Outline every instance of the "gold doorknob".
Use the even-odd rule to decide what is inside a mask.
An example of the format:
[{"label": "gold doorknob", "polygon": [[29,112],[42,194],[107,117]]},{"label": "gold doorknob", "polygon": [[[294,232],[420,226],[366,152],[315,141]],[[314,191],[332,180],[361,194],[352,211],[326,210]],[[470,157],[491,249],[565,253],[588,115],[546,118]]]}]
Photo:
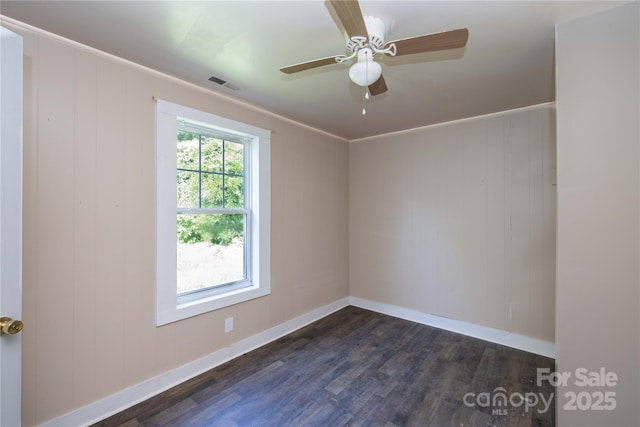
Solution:
[{"label": "gold doorknob", "polygon": [[18,320],[14,320],[8,317],[0,317],[0,335],[7,334],[13,335],[19,333],[23,329],[24,325],[23,321]]}]

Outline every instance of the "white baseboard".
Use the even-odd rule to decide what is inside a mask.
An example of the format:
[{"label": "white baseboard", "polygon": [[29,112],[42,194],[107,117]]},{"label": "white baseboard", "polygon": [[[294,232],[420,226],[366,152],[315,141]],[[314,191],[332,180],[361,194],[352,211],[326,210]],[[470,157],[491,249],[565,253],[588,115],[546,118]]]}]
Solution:
[{"label": "white baseboard", "polygon": [[555,358],[555,343],[541,340],[517,334],[511,333],[507,331],[479,325],[463,321],[443,317],[424,313],[414,310],[388,304],[376,302],[355,297],[349,297],[349,301],[350,305],[359,307],[422,324],[427,325],[496,343],[548,357]]},{"label": "white baseboard", "polygon": [[346,297],[316,309],[203,357],[78,409],[46,422],[41,426],[50,427],[85,426],[95,423],[130,407],[226,362],[288,334],[349,305],[355,306],[400,318],[523,350],[549,357],[555,358],[555,345],[552,343],[492,328],[424,313],[409,309],[354,297]]},{"label": "white baseboard", "polygon": [[155,377],[85,406],[42,424],[42,426],[51,427],[86,426],[97,422],[132,406],[228,361],[275,340],[349,305],[349,298],[346,297],[283,323],[210,354]]}]

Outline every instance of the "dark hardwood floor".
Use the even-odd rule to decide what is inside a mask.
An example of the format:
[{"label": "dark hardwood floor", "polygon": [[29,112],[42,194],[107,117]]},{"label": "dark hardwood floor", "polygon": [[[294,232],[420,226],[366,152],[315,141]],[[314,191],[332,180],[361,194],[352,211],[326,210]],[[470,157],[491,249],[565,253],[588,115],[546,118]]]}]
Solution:
[{"label": "dark hardwood floor", "polygon": [[[97,426],[439,426],[554,426],[555,403],[545,411],[539,396],[548,401],[555,391],[546,382],[539,387],[536,383],[536,368],[554,369],[554,360],[492,343],[354,307],[348,307],[331,315],[100,422]],[[526,397],[530,403],[525,405],[520,397]],[[508,402],[499,399],[501,392]]]}]

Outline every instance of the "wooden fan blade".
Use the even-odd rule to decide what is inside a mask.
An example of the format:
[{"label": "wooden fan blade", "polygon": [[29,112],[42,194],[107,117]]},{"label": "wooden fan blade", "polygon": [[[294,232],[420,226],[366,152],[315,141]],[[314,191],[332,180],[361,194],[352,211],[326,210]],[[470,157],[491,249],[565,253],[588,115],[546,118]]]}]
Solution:
[{"label": "wooden fan blade", "polygon": [[280,71],[286,74],[291,74],[310,69],[315,68],[326,65],[337,64],[336,60],[337,56],[331,56],[333,57],[328,57],[314,60],[297,64],[292,65],[281,68]]},{"label": "wooden fan blade", "polygon": [[387,86],[385,81],[382,75],[381,75],[379,79],[377,81],[372,84],[368,86],[369,91],[372,96],[375,96],[383,93],[387,91]]},{"label": "wooden fan blade", "polygon": [[345,30],[350,38],[357,36],[368,38],[368,34],[362,13],[358,1],[354,0],[330,0],[329,2],[332,6]]},{"label": "wooden fan blade", "polygon": [[466,45],[468,38],[468,29],[459,29],[457,30],[447,31],[397,40],[387,43],[384,47],[388,47],[391,43],[395,43],[396,47],[396,56],[403,55],[459,48]]}]

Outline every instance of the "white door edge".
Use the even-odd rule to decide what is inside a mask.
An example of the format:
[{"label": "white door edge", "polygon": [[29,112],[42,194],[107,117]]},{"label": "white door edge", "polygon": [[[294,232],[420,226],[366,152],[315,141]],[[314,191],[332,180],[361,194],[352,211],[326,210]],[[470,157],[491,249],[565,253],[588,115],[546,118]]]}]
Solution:
[{"label": "white door edge", "polygon": [[[23,44],[22,37],[0,26],[0,316],[5,316],[21,320],[22,303],[21,291],[22,266],[22,174],[23,52]],[[16,427],[21,425],[21,334],[0,336],[0,427]]]}]

